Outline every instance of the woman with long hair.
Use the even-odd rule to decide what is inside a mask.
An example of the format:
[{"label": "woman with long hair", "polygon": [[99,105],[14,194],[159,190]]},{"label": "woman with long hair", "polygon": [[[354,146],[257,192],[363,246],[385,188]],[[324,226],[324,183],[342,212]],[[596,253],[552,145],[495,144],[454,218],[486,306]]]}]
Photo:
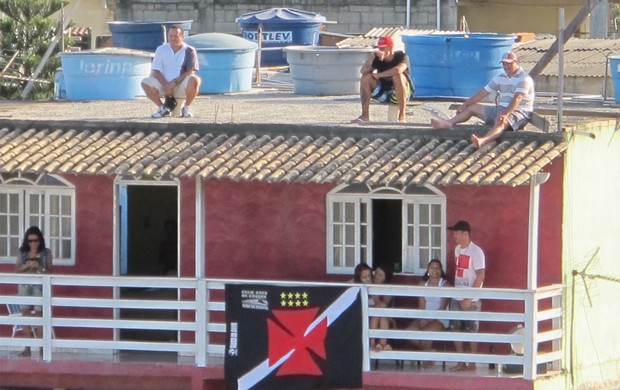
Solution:
[{"label": "woman with long hair", "polygon": [[[38,227],[32,226],[26,230],[16,261],[15,272],[20,273],[40,274],[52,272],[52,261],[53,257],[51,251],[45,246],[45,240],[41,231]],[[41,284],[22,284],[18,286],[18,295],[23,296],[42,296],[42,288]],[[21,310],[24,317],[36,315],[41,316],[42,307],[39,305],[22,305]],[[22,331],[24,337],[40,337],[38,328],[25,325]],[[31,356],[31,349],[27,346],[20,354],[20,356]]]},{"label": "woman with long hair", "polygon": [[[420,285],[428,287],[444,287],[449,286],[441,262],[437,259],[432,259],[428,264],[426,273],[423,276]],[[407,330],[422,331],[441,331],[447,328],[448,324],[448,320],[430,319],[416,319],[408,326]],[[422,310],[446,310],[449,302],[447,297],[419,297],[418,307]],[[431,351],[433,340],[411,340],[411,342],[416,349],[423,351]],[[435,362],[423,362],[423,368],[429,368],[433,366]]]},{"label": "woman with long hair", "polygon": [[[373,268],[373,284],[382,284],[390,282],[393,274],[393,269],[390,263],[380,263]],[[379,308],[386,308],[392,306],[392,296],[381,296],[375,295],[369,297],[369,305]],[[369,325],[371,329],[376,329],[387,330],[389,329],[394,319],[382,317],[371,317]],[[390,351],[392,348],[385,338],[381,338],[376,343],[374,339],[369,340],[371,344],[370,346],[371,350],[379,352],[380,351]]]}]

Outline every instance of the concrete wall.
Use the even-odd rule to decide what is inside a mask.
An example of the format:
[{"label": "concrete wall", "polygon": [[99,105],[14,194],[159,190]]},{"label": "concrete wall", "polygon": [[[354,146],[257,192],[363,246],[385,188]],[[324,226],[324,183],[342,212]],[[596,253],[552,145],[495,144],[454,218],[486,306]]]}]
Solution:
[{"label": "concrete wall", "polygon": [[[234,20],[245,13],[279,7],[294,8],[319,13],[337,24],[328,24],[327,30],[332,32],[347,33],[363,33],[374,27],[381,26],[395,27],[400,26],[406,27],[407,16],[407,0],[391,0],[379,2],[375,0],[297,0],[284,3],[278,0],[181,0],[173,2],[165,2],[161,0],[107,0],[114,11],[116,20],[150,21],[161,20],[194,20],[191,33],[218,32],[232,33],[241,31]],[[437,0],[410,0],[410,28],[433,29],[437,27]],[[456,0],[440,0],[441,28],[452,30],[456,28]]]},{"label": "concrete wall", "polygon": [[[506,1],[478,0],[460,0],[458,6],[458,20],[464,17],[467,22],[470,31],[508,33],[524,32],[543,33],[557,35],[559,28],[559,8],[565,8],[565,26],[573,19],[583,4],[584,0],[548,0],[544,1],[534,0]],[[579,31],[583,33],[587,32],[589,24],[585,22]]]},{"label": "concrete wall", "polygon": [[105,0],[84,0],[78,1],[74,0],[69,3],[65,9],[65,17],[73,21],[75,26],[91,28],[91,40],[90,44],[93,49],[96,44],[96,37],[101,36],[109,35],[107,21],[114,21],[114,16],[110,8],[106,4]]},{"label": "concrete wall", "polygon": [[[582,135],[574,135],[565,154],[566,168],[565,175],[563,243],[564,282],[566,286],[565,301],[565,345],[573,344],[572,358],[570,348],[565,348],[568,377],[573,376],[575,388],[620,388],[620,334],[617,327],[620,322],[620,270],[618,266],[618,254],[620,250],[620,205],[618,198],[620,183],[617,179],[617,174],[620,170],[620,139],[615,121],[601,121],[578,129],[596,135],[595,139]],[[592,277],[573,277],[572,271],[584,272]]]},{"label": "concrete wall", "polygon": [[[570,77],[564,76],[564,93],[571,93],[591,95],[601,95],[610,98],[614,97],[613,81],[611,76],[606,79],[602,77]],[[536,78],[535,82],[536,92],[547,92],[558,93],[558,76],[549,76],[541,75]],[[605,83],[607,87],[605,90]]]}]

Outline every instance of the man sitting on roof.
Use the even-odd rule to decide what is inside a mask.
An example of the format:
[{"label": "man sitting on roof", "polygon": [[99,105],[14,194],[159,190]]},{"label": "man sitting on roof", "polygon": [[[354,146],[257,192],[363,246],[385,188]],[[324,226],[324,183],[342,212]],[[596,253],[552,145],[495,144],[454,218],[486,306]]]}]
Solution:
[{"label": "man sitting on roof", "polygon": [[[449,120],[431,119],[432,126],[437,129],[449,129],[458,123],[464,122],[475,116],[483,120],[492,127],[483,137],[472,135],[471,140],[476,147],[480,147],[497,138],[506,130],[519,130],[523,128],[530,118],[533,110],[533,104],[535,95],[533,79],[520,67],[516,54],[512,52],[508,52],[503,55],[501,63],[505,71],[495,77],[483,88],[463,103],[457,110],[457,114]],[[499,96],[498,106],[486,106],[477,104],[492,92],[497,92]]]},{"label": "man sitting on roof", "polygon": [[403,51],[393,51],[394,45],[391,36],[382,36],[376,46],[379,50],[373,53],[361,67],[360,93],[362,109],[362,114],[352,122],[365,122],[369,120],[369,108],[371,98],[381,103],[387,103],[398,104],[399,110],[398,121],[404,123],[406,102],[413,97],[414,87],[409,74],[409,58]]},{"label": "man sitting on roof", "polygon": [[[198,63],[196,50],[184,42],[184,33],[182,27],[178,25],[172,25],[168,33],[168,43],[159,46],[156,50],[152,64],[151,76],[142,80],[142,87],[146,94],[147,98],[158,106],[158,110],[150,116],[154,118],[161,118],[169,115],[176,106],[176,98],[186,98],[185,105],[182,109],[181,116],[186,118],[193,117],[190,106],[199,91],[201,80],[195,73],[198,69]],[[161,97],[164,97],[166,103],[162,103]]]}]

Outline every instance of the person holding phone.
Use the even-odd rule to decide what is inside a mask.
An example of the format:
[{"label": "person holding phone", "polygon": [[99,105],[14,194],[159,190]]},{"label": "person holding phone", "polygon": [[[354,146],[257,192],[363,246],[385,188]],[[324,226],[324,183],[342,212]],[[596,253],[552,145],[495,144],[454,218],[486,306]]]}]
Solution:
[{"label": "person holding phone", "polygon": [[[53,256],[51,250],[46,247],[45,240],[41,231],[37,226],[31,226],[26,231],[16,259],[15,273],[21,273],[36,274],[51,273]],[[41,284],[20,284],[18,287],[18,296],[42,296],[42,288]],[[22,316],[26,317],[35,315],[41,317],[42,307],[39,305],[21,305]],[[40,337],[38,328],[34,328],[24,324],[22,333],[24,337]],[[30,347],[26,347],[19,355],[26,357],[31,355],[31,351]]]}]

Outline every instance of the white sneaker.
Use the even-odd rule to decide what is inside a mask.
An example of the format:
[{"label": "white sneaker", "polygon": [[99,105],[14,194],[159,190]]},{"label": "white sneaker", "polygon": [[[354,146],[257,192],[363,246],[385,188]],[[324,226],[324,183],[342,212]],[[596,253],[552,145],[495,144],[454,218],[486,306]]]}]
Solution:
[{"label": "white sneaker", "polygon": [[193,117],[193,115],[189,106],[183,106],[181,112],[181,116],[184,118],[188,118]]},{"label": "white sneaker", "polygon": [[170,115],[170,111],[167,107],[163,106],[160,106],[156,112],[151,115],[152,118],[162,118]]}]

